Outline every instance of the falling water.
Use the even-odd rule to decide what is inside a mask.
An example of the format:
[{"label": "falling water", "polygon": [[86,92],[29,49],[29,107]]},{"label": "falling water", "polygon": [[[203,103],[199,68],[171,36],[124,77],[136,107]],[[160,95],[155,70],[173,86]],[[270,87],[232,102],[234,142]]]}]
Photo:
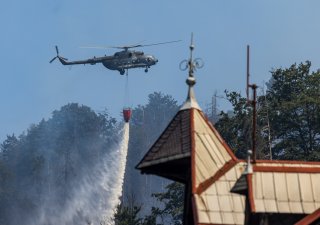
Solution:
[{"label": "falling water", "polygon": [[32,224],[41,225],[50,225],[57,224],[72,225],[77,224],[82,225],[109,225],[114,224],[114,214],[119,203],[122,192],[122,187],[124,178],[127,156],[129,136],[129,123],[125,123],[120,132],[121,137],[120,141],[113,150],[102,159],[100,163],[97,163],[90,173],[82,178],[78,185],[71,192],[71,194],[63,208],[59,207],[52,199],[42,206],[41,210],[37,216],[37,221],[33,220]]},{"label": "falling water", "polygon": [[107,200],[110,202],[110,206],[106,211],[106,212],[104,216],[104,220],[106,224],[113,224],[114,214],[116,212],[116,208],[119,204],[120,202],[120,198],[122,194],[122,190],[123,184],[126,165],[128,147],[129,139],[129,123],[124,124],[122,140],[120,144],[119,149],[117,152],[118,154],[118,160],[116,160],[112,163],[116,164],[118,164],[114,166],[119,168],[115,169],[115,182],[111,189],[111,197]]}]

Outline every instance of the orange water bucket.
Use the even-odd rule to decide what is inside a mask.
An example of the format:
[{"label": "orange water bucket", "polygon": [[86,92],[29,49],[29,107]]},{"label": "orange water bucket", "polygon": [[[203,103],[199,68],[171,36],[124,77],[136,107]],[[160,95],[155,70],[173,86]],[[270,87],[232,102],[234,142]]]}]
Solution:
[{"label": "orange water bucket", "polygon": [[130,118],[131,118],[132,112],[130,108],[127,108],[123,109],[123,114],[124,120],[126,123],[129,122]]}]

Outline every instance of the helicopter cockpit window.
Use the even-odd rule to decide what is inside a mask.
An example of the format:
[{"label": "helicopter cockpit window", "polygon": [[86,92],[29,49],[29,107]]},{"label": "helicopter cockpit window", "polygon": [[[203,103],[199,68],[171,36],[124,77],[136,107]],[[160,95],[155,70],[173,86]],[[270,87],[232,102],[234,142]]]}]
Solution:
[{"label": "helicopter cockpit window", "polygon": [[115,57],[119,57],[119,53],[115,53],[114,55]]}]

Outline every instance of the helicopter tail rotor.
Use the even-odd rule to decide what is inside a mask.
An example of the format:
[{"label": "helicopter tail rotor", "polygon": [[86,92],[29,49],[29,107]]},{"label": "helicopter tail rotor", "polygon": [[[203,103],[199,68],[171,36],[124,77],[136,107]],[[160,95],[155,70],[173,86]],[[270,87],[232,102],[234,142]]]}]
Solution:
[{"label": "helicopter tail rotor", "polygon": [[57,55],[59,55],[59,51],[57,46],[55,46],[56,51]]},{"label": "helicopter tail rotor", "polygon": [[56,58],[57,60],[57,58],[61,60],[61,59],[65,61],[68,59],[65,58],[60,56],[59,54],[59,50],[57,46],[55,46],[56,51],[57,55],[58,56],[56,56],[52,59],[50,61],[51,64]]},{"label": "helicopter tail rotor", "polygon": [[57,57],[58,56],[54,57],[55,58],[51,59],[49,63],[52,63]]}]

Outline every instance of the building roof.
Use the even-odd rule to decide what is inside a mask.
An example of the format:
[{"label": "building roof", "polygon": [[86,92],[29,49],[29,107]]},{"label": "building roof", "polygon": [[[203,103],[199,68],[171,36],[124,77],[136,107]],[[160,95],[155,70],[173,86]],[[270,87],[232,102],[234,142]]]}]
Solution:
[{"label": "building roof", "polygon": [[193,116],[192,137],[194,138],[193,143],[193,149],[191,157],[192,161],[192,190],[194,201],[194,206],[196,210],[196,224],[243,224],[245,207],[244,202],[244,197],[230,192],[230,190],[245,168],[245,164],[238,161],[228,146],[213,126],[205,117],[201,111],[194,110]]},{"label": "building roof", "polygon": [[245,207],[244,202],[244,197],[230,192],[230,190],[245,169],[245,163],[238,161],[228,146],[216,130],[200,110],[192,108],[189,109],[181,109],[176,115],[167,127],[137,166],[142,172],[156,174],[168,178],[186,183],[191,178],[192,191],[194,212],[197,224],[243,224]]},{"label": "building roof", "polygon": [[234,184],[240,176],[243,171],[245,166],[244,163],[238,163],[228,171],[201,193],[194,195],[194,200],[197,213],[197,224],[244,224],[245,200],[243,196],[236,194],[230,193],[230,190]]},{"label": "building roof", "polygon": [[176,115],[162,134],[142,160],[137,167],[143,171],[186,183],[191,175],[192,194],[195,219],[195,224],[244,224],[245,197],[237,194],[239,190],[232,194],[229,190],[244,186],[249,189],[249,198],[251,207],[255,213],[278,213],[301,214],[309,214],[320,208],[320,185],[320,163],[293,161],[280,161],[256,160],[252,167],[253,172],[245,180],[243,175],[246,165],[244,161],[238,160],[213,126],[199,109],[189,108],[191,109],[181,109]]},{"label": "building roof", "polygon": [[164,163],[172,160],[186,157],[190,157],[190,112],[186,111],[179,111],[164,131],[150,149],[138,165],[137,168],[141,169],[150,166],[155,165],[160,163]]},{"label": "building roof", "polygon": [[208,120],[204,117],[203,113],[197,110],[193,110],[193,123],[191,127],[192,136],[190,137],[193,139],[194,147],[194,166],[195,178],[194,182],[196,189],[200,186],[206,185],[215,174],[219,171],[227,164],[231,164],[236,162],[237,160],[233,153],[215,129]]},{"label": "building roof", "polygon": [[141,170],[143,173],[147,173],[156,174],[160,176],[184,183],[187,181],[189,176],[184,168],[190,163],[191,146],[190,129],[191,114],[189,110],[180,110],[175,116],[163,132],[158,139],[152,146],[147,153],[136,167],[136,168]]},{"label": "building roof", "polygon": [[[301,214],[309,214],[320,208],[320,163],[314,162],[315,163],[298,161],[258,161],[253,164],[253,173],[247,175],[246,192],[248,195],[251,211],[255,213],[278,213]],[[234,192],[241,193],[239,186],[243,187],[243,181],[239,180],[235,185],[233,189]]]},{"label": "building roof", "polygon": [[320,223],[320,208],[318,209],[312,213],[305,217],[301,220],[294,224],[297,225],[316,225]]}]

